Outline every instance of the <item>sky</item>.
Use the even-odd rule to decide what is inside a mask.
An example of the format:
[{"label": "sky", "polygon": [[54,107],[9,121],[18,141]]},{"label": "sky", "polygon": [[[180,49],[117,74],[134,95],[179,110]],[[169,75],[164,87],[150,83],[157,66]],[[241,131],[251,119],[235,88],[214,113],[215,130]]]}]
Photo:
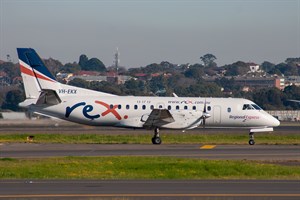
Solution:
[{"label": "sky", "polygon": [[107,66],[112,65],[117,46],[120,53],[120,65],[128,68],[145,66],[152,63],[159,63],[165,60],[175,64],[202,63],[200,57],[208,53],[215,55],[217,59],[216,63],[220,66],[238,61],[261,63],[267,61],[277,64],[291,57],[300,57],[300,0],[165,0],[0,0],[0,60],[7,61],[7,55],[10,55],[13,62],[17,62],[16,47],[30,47],[35,49],[42,58],[55,58],[64,64],[70,62],[78,62],[80,54],[86,54],[89,58],[97,57]]}]

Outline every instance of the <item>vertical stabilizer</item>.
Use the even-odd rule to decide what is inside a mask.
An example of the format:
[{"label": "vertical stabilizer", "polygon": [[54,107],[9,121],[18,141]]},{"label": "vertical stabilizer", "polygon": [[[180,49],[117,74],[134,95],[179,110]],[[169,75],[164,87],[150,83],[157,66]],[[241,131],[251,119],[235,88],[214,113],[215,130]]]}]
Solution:
[{"label": "vertical stabilizer", "polygon": [[49,71],[46,67],[41,59],[35,51],[34,49],[28,48],[17,48],[18,55],[19,59],[20,69],[24,84],[25,92],[27,100],[28,99],[32,99],[37,98],[41,95],[40,94],[43,89],[50,89],[55,90],[59,87],[59,83],[56,81],[54,77]]}]

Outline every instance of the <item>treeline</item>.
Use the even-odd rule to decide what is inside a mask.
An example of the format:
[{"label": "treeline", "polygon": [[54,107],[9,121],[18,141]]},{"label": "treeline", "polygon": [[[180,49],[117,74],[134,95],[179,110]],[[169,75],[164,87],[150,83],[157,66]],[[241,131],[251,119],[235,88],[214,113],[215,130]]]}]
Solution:
[{"label": "treeline", "polygon": [[[249,72],[249,63],[240,61],[227,65],[219,67],[217,65],[215,56],[210,53],[200,57],[203,64],[198,63],[194,64],[183,64],[179,65],[164,61],[165,62],[150,64],[144,67],[127,69],[122,67],[118,68],[119,75],[126,75],[137,78],[128,80],[123,84],[118,85],[104,81],[102,82],[88,82],[81,79],[75,79],[69,82],[68,84],[95,90],[119,95],[162,96],[170,96],[174,93],[179,96],[196,97],[236,97],[251,99],[265,109],[270,110],[299,109],[300,103],[291,102],[290,99],[296,99],[300,100],[300,91],[299,87],[293,86],[288,86],[282,91],[275,88],[257,88],[248,92],[243,92],[242,87],[236,84],[234,78],[230,79],[225,78],[222,76],[243,76]],[[0,65],[0,73],[3,72],[8,75],[8,83],[13,87],[2,87],[0,94],[0,104],[2,110],[20,110],[17,104],[25,99],[22,83],[18,82],[20,74],[19,65],[9,62],[2,62]],[[79,62],[68,63],[64,65],[59,61],[51,58],[44,60],[45,64],[54,75],[59,72],[72,73],[76,73],[81,70],[92,71],[96,71],[104,74],[108,71],[115,71],[114,67],[106,67],[98,58],[89,58],[84,54],[79,57]],[[279,64],[273,64],[269,62],[264,62],[260,65],[262,69],[261,75],[275,75],[300,75],[300,58],[289,58]],[[202,77],[215,76],[217,77],[214,82],[206,82]],[[143,74],[143,80],[138,79],[137,74]],[[256,73],[251,75],[257,75]]]},{"label": "treeline", "polygon": [[186,97],[227,97],[246,98],[255,102],[266,110],[295,110],[300,109],[300,103],[289,101],[297,99],[300,100],[300,87],[293,85],[286,87],[283,91],[276,88],[263,88],[248,92],[243,92],[237,89],[234,93],[228,94],[221,91],[222,86],[217,83],[208,83],[203,80],[194,80],[181,75],[169,77],[162,75],[161,76],[155,77],[148,81],[141,81],[132,79],[121,85],[112,84],[105,81],[101,82],[88,82],[81,79],[74,79],[68,84],[94,90],[112,93],[117,95],[154,96],[172,96],[174,92],[177,96]]}]

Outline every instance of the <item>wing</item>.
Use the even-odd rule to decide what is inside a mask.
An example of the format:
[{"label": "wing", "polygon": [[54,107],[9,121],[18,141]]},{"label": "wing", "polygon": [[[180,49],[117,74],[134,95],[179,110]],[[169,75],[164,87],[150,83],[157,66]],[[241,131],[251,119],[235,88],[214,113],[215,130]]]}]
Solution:
[{"label": "wing", "polygon": [[143,126],[147,128],[156,127],[160,127],[166,124],[171,123],[175,121],[173,117],[169,111],[170,110],[164,109],[153,109],[149,116],[145,122]]}]

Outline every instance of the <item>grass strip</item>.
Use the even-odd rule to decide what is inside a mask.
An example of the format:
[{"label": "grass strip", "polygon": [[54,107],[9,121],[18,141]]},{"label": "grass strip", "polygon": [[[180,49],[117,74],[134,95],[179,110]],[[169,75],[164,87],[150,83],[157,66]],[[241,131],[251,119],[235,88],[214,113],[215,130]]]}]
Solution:
[{"label": "grass strip", "polygon": [[273,164],[266,164],[256,161],[232,161],[210,160],[203,160],[187,158],[157,157],[65,157],[61,158],[23,159],[0,159],[0,179],[152,179],[223,179],[266,179],[270,180],[274,179],[279,180],[279,179],[300,180],[300,168],[293,166],[284,166]]},{"label": "grass strip", "polygon": [[[55,143],[78,144],[147,144],[151,143],[151,139],[152,135],[146,134],[122,134],[118,135],[84,134],[34,134],[34,138],[33,142],[38,143]],[[164,144],[197,144],[201,143],[218,144],[248,144],[248,134],[215,134],[211,135],[207,134],[188,134],[184,133],[182,134],[164,134],[161,136]],[[289,144],[300,145],[300,134],[284,135],[269,133],[260,133],[255,135],[256,140],[256,144]],[[0,142],[3,143],[22,143],[27,141],[27,137],[31,134],[2,134],[0,137]]]}]

